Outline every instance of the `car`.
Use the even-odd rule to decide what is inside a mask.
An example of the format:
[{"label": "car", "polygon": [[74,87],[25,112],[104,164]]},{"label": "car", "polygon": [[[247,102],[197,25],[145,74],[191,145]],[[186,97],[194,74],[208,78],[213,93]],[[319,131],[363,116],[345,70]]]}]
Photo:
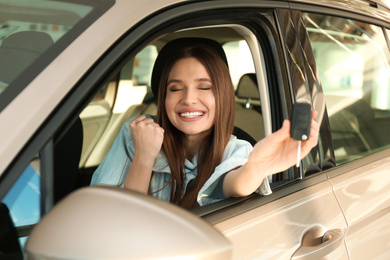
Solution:
[{"label": "car", "polygon": [[[0,259],[164,259],[168,258],[199,259],[389,259],[390,213],[390,134],[390,6],[387,0],[326,0],[322,1],[290,0],[281,1],[253,0],[186,1],[182,0],[141,1],[113,0],[55,0],[8,1],[0,0],[0,199],[0,222],[3,230],[0,235]],[[278,130],[285,119],[291,119],[293,104],[303,101],[308,102],[318,113],[316,120],[320,125],[319,143],[297,166],[268,177],[273,193],[264,197],[255,193],[245,197],[231,198],[190,210],[118,187],[90,187],[90,181],[93,173],[105,156],[123,124],[132,116],[156,113],[155,97],[151,91],[150,80],[154,62],[161,48],[170,40],[187,37],[200,37],[214,40],[222,46],[226,54],[236,96],[236,112],[235,125],[251,137],[252,144]]]}]

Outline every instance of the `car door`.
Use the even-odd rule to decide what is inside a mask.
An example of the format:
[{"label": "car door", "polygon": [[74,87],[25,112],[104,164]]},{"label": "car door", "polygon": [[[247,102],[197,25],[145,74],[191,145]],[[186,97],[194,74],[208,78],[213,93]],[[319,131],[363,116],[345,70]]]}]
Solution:
[{"label": "car door", "polygon": [[[291,117],[292,104],[302,97],[308,100],[320,113],[319,121],[326,130],[327,121],[321,117],[324,113],[320,87],[316,85],[319,80],[307,77],[309,69],[313,69],[315,64],[305,64],[303,57],[308,46],[303,46],[307,41],[299,42],[298,32],[294,29],[301,21],[300,16],[296,16],[288,10],[288,5],[283,2],[238,3],[228,2],[210,2],[188,3],[165,9],[123,36],[85,77],[78,85],[79,89],[93,89],[97,92],[108,73],[113,76],[142,49],[151,42],[182,36],[206,36],[224,41],[227,36],[218,34],[218,32],[232,31],[247,43],[254,63],[265,133],[267,135],[281,127],[283,119]],[[346,259],[347,255],[344,239],[347,226],[340,207],[333,192],[332,185],[322,171],[327,162],[331,166],[332,158],[326,144],[315,148],[302,163],[300,168],[294,167],[270,177],[273,194],[265,197],[254,194],[248,197],[223,201],[193,210],[192,213],[201,218],[211,225],[230,241],[233,249],[232,259],[250,259],[257,258],[280,259],[302,259],[306,257],[317,259],[328,256],[332,259]],[[329,134],[324,129],[321,133],[321,140],[325,140]],[[59,219],[55,226],[61,227],[61,221],[67,221]],[[38,226],[43,226],[51,221],[42,221]],[[68,210],[69,217],[77,213]],[[118,212],[114,211],[105,213],[114,215]],[[148,225],[147,219],[141,224]],[[62,202],[58,207],[66,205]],[[69,231],[61,229],[62,233]]]},{"label": "car door", "polygon": [[389,115],[389,65],[390,57],[389,46],[385,33],[390,24],[384,24],[379,21],[366,21],[358,16],[348,17],[344,14],[337,15],[309,12],[304,14],[305,22],[318,64],[322,64],[319,70],[325,95],[335,156],[337,167],[326,172],[332,184],[348,224],[348,230],[346,234],[346,242],[351,259],[388,259],[390,255],[387,238],[390,234],[390,213],[389,168],[390,152],[389,147],[390,141],[388,133],[390,120]]},{"label": "car door", "polygon": [[[179,223],[196,223],[190,226],[194,233],[221,239],[219,245],[227,251],[232,250],[232,259],[302,259],[306,258],[319,259],[348,259],[344,238],[348,227],[333,189],[333,185],[323,171],[334,165],[334,155],[329,142],[330,136],[329,127],[316,71],[316,65],[310,57],[312,55],[300,13],[290,12],[287,2],[265,1],[208,1],[177,3],[167,3],[128,29],[130,18],[122,11],[133,6],[127,1],[118,1],[107,13],[112,16],[103,17],[88,33],[92,35],[101,32],[99,25],[109,23],[113,16],[123,15],[114,28],[126,28],[116,42],[92,58],[95,62],[70,89],[72,89],[53,110],[50,117],[40,128],[15,162],[27,163],[32,157],[32,151],[41,152],[42,174],[46,179],[42,180],[41,190],[43,214],[49,213],[38,225],[35,234],[42,234],[32,236],[28,252],[41,253],[33,250],[34,241],[41,241],[38,245],[48,246],[55,249],[54,243],[66,246],[63,240],[57,238],[72,238],[76,245],[90,253],[110,248],[102,246],[88,247],[88,243],[95,238],[109,238],[111,242],[120,241],[124,237],[109,233],[82,232],[87,225],[78,225],[96,220],[102,229],[117,216],[121,216],[121,221],[131,220],[132,213],[126,210],[135,207],[142,214],[138,215],[140,228],[126,233],[129,238],[139,238],[151,223],[159,223],[159,210],[151,212],[146,210],[152,208],[165,208],[164,213]],[[50,210],[53,204],[50,200],[52,189],[50,178],[54,175],[51,163],[55,137],[70,125],[88,105],[91,100],[143,49],[153,43],[163,43],[171,37],[182,37],[186,36],[204,36],[216,39],[223,43],[237,37],[248,45],[255,69],[257,89],[262,116],[263,132],[267,135],[279,129],[284,119],[291,118],[292,105],[302,98],[308,100],[319,113],[318,121],[321,125],[320,144],[302,162],[299,168],[294,167],[269,177],[273,193],[267,196],[255,194],[242,198],[233,198],[193,210],[190,214],[174,206],[161,203],[142,196],[117,190],[107,194],[104,189],[99,189],[100,195],[91,196],[75,191],[76,197],[69,197]],[[151,234],[162,239],[176,235],[174,224],[169,232],[159,233],[159,229],[153,229]],[[133,247],[135,253],[151,253],[150,247]],[[169,247],[167,256],[180,256],[176,243],[174,248]],[[118,206],[119,196],[129,203],[128,207]],[[64,254],[76,254],[80,252],[69,247],[64,250]],[[20,170],[11,167],[8,172],[20,174]],[[74,229],[83,234],[83,239],[75,236]],[[47,235],[48,229],[56,234],[56,238]],[[142,244],[152,243],[143,236]],[[72,220],[76,224],[70,228],[62,223],[71,224]],[[95,195],[94,188],[85,188]],[[96,205],[93,212],[89,205]],[[85,218],[77,218],[83,212]],[[199,229],[211,232],[195,232]],[[102,194],[105,199],[96,199]],[[100,149],[99,142],[94,149]],[[64,236],[67,232],[74,236]],[[45,229],[46,224],[51,228]],[[63,216],[58,218],[50,216]]]}]

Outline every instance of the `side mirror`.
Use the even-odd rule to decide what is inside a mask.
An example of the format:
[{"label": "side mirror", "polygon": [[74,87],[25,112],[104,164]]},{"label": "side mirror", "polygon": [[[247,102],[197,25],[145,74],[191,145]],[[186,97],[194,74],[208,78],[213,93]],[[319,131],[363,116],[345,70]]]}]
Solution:
[{"label": "side mirror", "polygon": [[46,214],[33,230],[25,246],[26,259],[157,259],[173,258],[203,259],[230,259],[232,252],[231,243],[221,234],[207,223],[189,212],[169,203],[154,198],[118,188],[106,187],[87,187],[75,191],[59,203],[50,211]]}]

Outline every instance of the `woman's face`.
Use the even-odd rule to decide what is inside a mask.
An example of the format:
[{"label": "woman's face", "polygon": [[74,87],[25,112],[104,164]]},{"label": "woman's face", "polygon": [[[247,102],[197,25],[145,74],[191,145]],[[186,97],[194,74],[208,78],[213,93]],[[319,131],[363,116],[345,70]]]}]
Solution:
[{"label": "woman's face", "polygon": [[201,137],[213,126],[215,115],[215,97],[212,88],[214,87],[207,71],[203,65],[195,58],[190,57],[179,60],[175,63],[168,77],[167,90],[165,105],[168,117],[171,123],[179,130],[188,136]]}]

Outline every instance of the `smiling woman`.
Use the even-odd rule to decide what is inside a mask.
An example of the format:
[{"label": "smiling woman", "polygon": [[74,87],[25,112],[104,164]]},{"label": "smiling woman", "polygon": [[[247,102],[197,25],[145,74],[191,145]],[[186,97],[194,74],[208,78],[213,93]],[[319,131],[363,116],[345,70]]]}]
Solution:
[{"label": "smiling woman", "polygon": [[[226,198],[223,194],[222,187],[223,176],[229,171],[244,164],[252,146],[243,140],[231,139],[234,121],[234,91],[225,61],[208,45],[204,45],[205,39],[198,39],[202,46],[194,46],[193,41],[188,41],[183,45],[183,40],[173,41],[160,51],[159,58],[163,57],[174,46],[184,45],[178,50],[175,55],[160,64],[161,59],[157,59],[152,78],[152,88],[158,91],[158,109],[156,123],[149,117],[141,116],[131,121],[129,130],[129,122],[125,123],[120,134],[108,155],[93,176],[92,184],[105,184],[118,185],[147,193],[164,200],[171,201],[184,207],[189,208],[214,202]],[[193,114],[200,111],[203,116],[190,118],[182,116],[187,113]],[[230,111],[221,108],[225,102],[231,102]],[[229,162],[229,157],[235,157],[235,162]],[[153,81],[156,77],[160,78],[159,82]],[[120,172],[128,172],[127,177]],[[156,71],[160,73],[161,77],[156,76]],[[189,70],[189,64],[195,66]],[[129,159],[126,154],[130,154]]]},{"label": "smiling woman", "polygon": [[[253,148],[249,142],[238,139],[232,134],[234,127],[235,95],[227,64],[214,48],[209,45],[210,40],[194,38],[173,40],[161,50],[160,55],[171,53],[163,63],[158,57],[156,64],[163,67],[160,77],[154,73],[154,78],[159,78],[158,91],[157,118],[143,115],[132,119],[125,123],[111,150],[94,174],[92,184],[116,185],[146,194],[150,194],[160,199],[172,202],[186,208],[192,208],[212,203],[230,197],[245,196],[255,192],[262,184],[263,195],[271,193],[267,181],[267,176],[286,169],[294,164],[296,156],[296,142],[291,139],[289,133],[289,122],[285,122],[282,129],[264,139]],[[318,124],[312,122],[311,139],[303,144],[302,149],[303,158],[317,144]],[[280,158],[287,158],[284,163],[271,163]]]}]

